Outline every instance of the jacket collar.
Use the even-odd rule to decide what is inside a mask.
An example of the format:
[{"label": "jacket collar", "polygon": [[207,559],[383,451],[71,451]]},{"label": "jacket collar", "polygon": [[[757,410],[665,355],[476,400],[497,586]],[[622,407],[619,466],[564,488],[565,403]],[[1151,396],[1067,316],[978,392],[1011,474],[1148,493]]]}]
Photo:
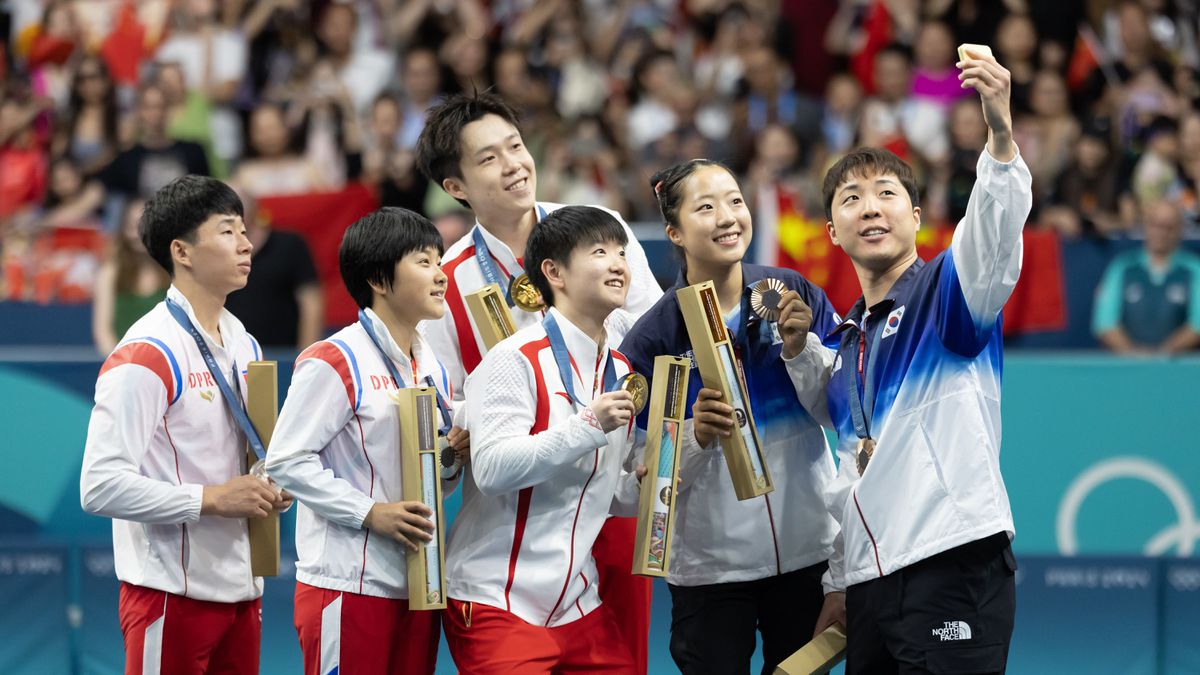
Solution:
[{"label": "jacket collar", "polygon": [[861,323],[865,314],[875,314],[888,311],[894,306],[897,298],[904,294],[915,278],[918,272],[926,265],[925,261],[918,257],[910,267],[906,269],[894,283],[885,297],[870,308],[866,308],[865,299],[862,295],[852,307],[843,320],[827,337],[831,337],[851,328],[857,328]]},{"label": "jacket collar", "polygon": [[383,351],[392,361],[396,363],[402,376],[410,376],[413,371],[412,361],[416,360],[416,371],[419,379],[423,379],[427,376],[433,376],[436,382],[440,374],[440,366],[432,350],[425,341],[419,330],[414,332],[412,348],[413,359],[409,358],[397,344],[381,319],[369,307],[363,310],[371,325],[363,325],[364,330],[370,331],[378,341]]},{"label": "jacket collar", "polygon": [[204,329],[194,313],[194,309],[186,297],[173,283],[167,290],[166,298],[183,309],[192,323],[203,337],[210,350],[216,353],[225,351],[231,345],[240,340],[245,333],[245,329],[239,320],[223,306],[218,321],[223,345],[218,345],[211,335]]},{"label": "jacket collar", "polygon": [[[587,393],[582,400],[590,400],[593,382],[592,377],[597,372],[603,372],[607,359],[611,357],[610,350],[603,345],[599,345],[590,337],[568,319],[556,307],[551,307],[548,312],[554,317],[562,335],[568,351],[575,365]],[[600,356],[599,363],[597,363],[598,354]],[[602,350],[603,354],[598,353]]]}]

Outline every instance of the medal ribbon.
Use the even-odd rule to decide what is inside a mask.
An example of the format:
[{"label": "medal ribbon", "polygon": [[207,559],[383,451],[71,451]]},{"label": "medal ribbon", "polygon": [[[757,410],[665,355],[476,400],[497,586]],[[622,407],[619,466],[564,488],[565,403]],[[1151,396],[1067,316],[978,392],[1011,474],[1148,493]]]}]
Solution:
[{"label": "medal ribbon", "polygon": [[[406,386],[394,362],[383,349],[379,338],[375,335],[372,322],[364,310],[359,309],[359,320],[381,357],[398,387]],[[445,436],[449,433],[452,422],[452,417],[448,406],[441,393],[437,388],[431,375],[426,375],[425,380],[426,385],[434,389],[437,406],[441,413],[444,425],[438,430],[440,435]],[[413,363],[414,377],[414,386],[417,380],[415,358]]]},{"label": "medal ribbon", "polygon": [[[587,403],[580,399],[575,393],[573,372],[570,356],[560,329],[553,314],[548,312],[543,320],[543,326],[547,334],[553,356],[559,371],[560,377],[572,401],[582,407],[586,407]],[[607,353],[607,362],[604,373],[604,392],[614,391],[617,381],[614,362],[611,353]]]},{"label": "medal ribbon", "polygon": [[[484,276],[486,283],[499,285],[504,295],[506,303],[510,308],[514,306],[509,290],[513,277],[502,270],[498,264],[491,255],[481,227],[477,225],[472,232],[472,236],[476,260]],[[547,213],[541,204],[536,205],[538,223],[545,218]],[[503,275],[504,281],[500,282]]]},{"label": "medal ribbon", "polygon": [[[880,340],[875,340],[872,345],[868,357],[865,352],[867,332],[856,330],[851,340],[857,353],[856,367],[853,373],[848,373],[849,393],[848,400],[856,433],[859,438],[871,438],[869,425],[873,412],[875,397],[873,373]],[[861,378],[863,382],[863,390],[860,395],[859,384]],[[864,355],[867,357],[864,371]]]},{"label": "medal ribbon", "polygon": [[[193,337],[210,372],[216,383],[221,394],[237,424],[246,436],[251,448],[260,461],[266,458],[266,450],[258,433],[250,421],[241,403],[240,397],[236,398],[228,381],[224,378],[216,361],[199,330],[195,327],[184,309],[172,300],[167,298],[166,307],[175,320]],[[237,365],[235,359],[232,371],[233,382],[237,383]]]}]

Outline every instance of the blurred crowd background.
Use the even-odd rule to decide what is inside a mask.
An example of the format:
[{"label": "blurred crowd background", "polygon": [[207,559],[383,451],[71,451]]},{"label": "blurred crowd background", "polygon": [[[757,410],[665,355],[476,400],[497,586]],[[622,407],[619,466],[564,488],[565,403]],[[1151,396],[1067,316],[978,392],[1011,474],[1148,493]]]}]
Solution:
[{"label": "blurred crowd background", "polygon": [[239,316],[270,318],[248,328],[270,345],[307,345],[331,322],[319,229],[341,232],[348,221],[297,225],[280,219],[284,212],[304,214],[305,195],[351,194],[365,203],[403,206],[433,217],[449,243],[467,231],[474,218],[417,172],[412,154],[427,108],[449,93],[493,88],[521,112],[526,142],[537,162],[540,200],[606,205],[652,233],[661,221],[647,177],[661,167],[696,156],[723,160],[739,175],[755,216],[757,259],[794,265],[828,288],[839,310],[859,294],[838,251],[828,250],[819,180],[839,155],[861,144],[887,147],[917,168],[928,250],[942,248],[964,210],[987,133],[976,94],[958,87],[956,45],[987,43],[1012,74],[1015,138],[1034,176],[1025,306],[1040,306],[1009,334],[1074,332],[1074,337],[1040,344],[1176,353],[1200,346],[1200,263],[1187,251],[1200,227],[1200,9],[1193,0],[528,0],[5,0],[0,2],[0,301],[56,305],[94,302],[92,336],[104,354],[131,322],[161,297],[166,279],[141,250],[134,234],[141,201],[179,174],[202,173],[229,180],[245,196],[257,252],[249,297],[230,299]]}]

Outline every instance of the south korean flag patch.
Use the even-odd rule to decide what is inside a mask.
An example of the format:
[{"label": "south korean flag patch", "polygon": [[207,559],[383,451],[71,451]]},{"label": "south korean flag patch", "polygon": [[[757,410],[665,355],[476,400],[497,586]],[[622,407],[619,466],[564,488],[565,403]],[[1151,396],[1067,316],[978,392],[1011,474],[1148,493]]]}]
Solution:
[{"label": "south korean flag patch", "polygon": [[905,308],[904,305],[892,311],[888,316],[881,335],[881,339],[889,337],[897,332],[901,323]]}]

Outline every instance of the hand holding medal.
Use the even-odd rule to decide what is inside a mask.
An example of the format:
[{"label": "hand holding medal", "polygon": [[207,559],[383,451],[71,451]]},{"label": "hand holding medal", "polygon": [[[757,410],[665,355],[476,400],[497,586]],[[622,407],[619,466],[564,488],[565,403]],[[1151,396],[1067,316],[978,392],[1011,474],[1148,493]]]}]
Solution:
[{"label": "hand holding medal", "polygon": [[632,414],[635,416],[641,413],[647,403],[649,392],[648,382],[644,376],[636,372],[630,372],[618,380],[618,389],[629,393],[632,399],[634,409]]},{"label": "hand holding medal", "polygon": [[812,320],[812,311],[796,291],[787,289],[783,282],[777,279],[764,279],[756,284],[751,291],[750,304],[753,311],[765,321],[777,323],[783,342],[783,358],[791,359],[803,351]]}]

